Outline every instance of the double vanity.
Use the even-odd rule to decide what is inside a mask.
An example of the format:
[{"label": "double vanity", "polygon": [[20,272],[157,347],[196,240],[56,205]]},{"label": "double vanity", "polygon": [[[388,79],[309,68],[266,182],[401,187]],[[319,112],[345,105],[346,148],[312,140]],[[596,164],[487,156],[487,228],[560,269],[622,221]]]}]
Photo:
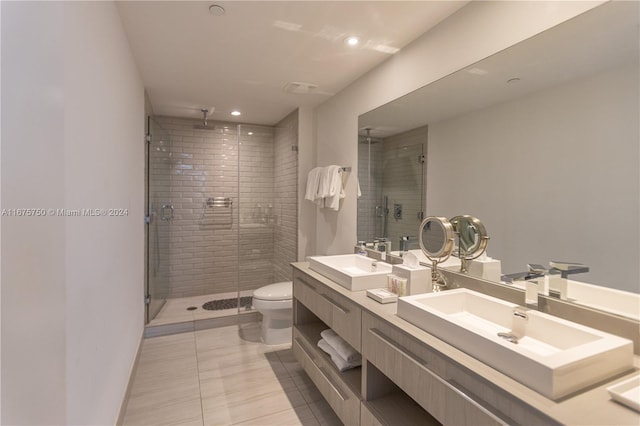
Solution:
[{"label": "double vanity", "polygon": [[[294,305],[293,350],[295,357],[341,420],[347,425],[486,424],[597,424],[636,425],[640,423],[640,413],[612,400],[608,388],[638,376],[640,358],[634,354],[634,338],[624,334],[619,336],[571,321],[476,291],[482,288],[482,280],[460,274],[461,280],[448,278],[455,287],[444,291],[402,297],[395,303],[382,304],[366,296],[366,288],[386,287],[380,277],[386,277],[388,264],[358,255],[312,257],[309,262],[293,263],[293,291]],[[317,345],[321,331],[330,328],[362,355],[362,366],[341,372]],[[465,288],[467,282],[477,282],[475,289]],[[630,327],[631,333],[638,333],[637,323]]]}]

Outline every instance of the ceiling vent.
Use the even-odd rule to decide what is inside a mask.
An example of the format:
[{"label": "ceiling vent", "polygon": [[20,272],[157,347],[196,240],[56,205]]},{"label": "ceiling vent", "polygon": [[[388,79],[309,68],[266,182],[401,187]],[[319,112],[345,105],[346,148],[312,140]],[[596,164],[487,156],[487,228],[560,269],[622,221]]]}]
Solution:
[{"label": "ceiling vent", "polygon": [[300,94],[302,95],[307,94],[311,94],[315,93],[318,88],[318,86],[314,84],[301,82],[289,82],[284,86],[283,91],[286,93]]}]

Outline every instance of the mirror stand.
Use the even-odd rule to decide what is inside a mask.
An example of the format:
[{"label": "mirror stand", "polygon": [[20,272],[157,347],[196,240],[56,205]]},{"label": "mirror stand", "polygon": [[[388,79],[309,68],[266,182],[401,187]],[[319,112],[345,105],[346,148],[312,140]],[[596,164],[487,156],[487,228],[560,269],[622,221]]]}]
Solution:
[{"label": "mirror stand", "polygon": [[460,273],[468,274],[468,262],[481,256],[486,250],[489,238],[486,229],[480,220],[469,215],[456,216],[450,219],[455,234],[458,238],[457,250],[461,263]]},{"label": "mirror stand", "polygon": [[419,230],[419,243],[422,250],[425,255],[432,263],[431,271],[432,281],[432,292],[438,292],[447,288],[447,284],[444,277],[437,268],[438,263],[442,263],[448,259],[452,253],[455,240],[454,235],[454,229],[451,223],[445,217],[439,217],[431,216],[424,219],[421,224]]}]

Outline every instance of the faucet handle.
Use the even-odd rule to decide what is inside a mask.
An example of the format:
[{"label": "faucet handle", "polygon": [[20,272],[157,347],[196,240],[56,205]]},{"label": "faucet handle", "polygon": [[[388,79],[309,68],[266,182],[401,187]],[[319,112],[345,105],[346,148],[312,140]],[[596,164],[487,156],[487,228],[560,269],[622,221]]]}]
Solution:
[{"label": "faucet handle", "polygon": [[554,268],[563,271],[570,271],[576,269],[582,269],[586,268],[588,272],[589,267],[586,265],[579,263],[573,262],[551,261],[550,260],[549,264],[551,268]]},{"label": "faucet handle", "polygon": [[588,273],[590,268],[586,265],[578,263],[570,262],[550,261],[549,263],[551,268],[550,272],[555,270],[555,273],[560,272],[562,278],[567,278],[569,274]]},{"label": "faucet handle", "polygon": [[537,274],[544,275],[548,273],[548,269],[542,265],[531,263],[527,265],[528,269],[529,272],[532,273]]}]

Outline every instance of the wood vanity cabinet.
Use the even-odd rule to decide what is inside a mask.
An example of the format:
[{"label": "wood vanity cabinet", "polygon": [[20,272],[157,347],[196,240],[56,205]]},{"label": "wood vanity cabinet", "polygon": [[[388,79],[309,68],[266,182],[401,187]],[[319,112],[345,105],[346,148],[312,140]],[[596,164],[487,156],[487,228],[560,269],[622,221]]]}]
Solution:
[{"label": "wood vanity cabinet", "polygon": [[320,320],[327,325],[327,328],[331,328],[353,347],[361,353],[361,310],[359,306],[351,301],[303,272],[294,270],[294,299],[299,301],[307,307]]},{"label": "wood vanity cabinet", "polygon": [[[553,420],[516,399],[498,387],[480,377],[404,331],[397,325],[392,324],[361,306],[345,294],[306,273],[304,269],[294,267],[293,280],[294,315],[293,338],[293,350],[295,357],[338,416],[347,425],[428,425],[447,424],[464,425],[559,424]],[[317,347],[321,331],[330,327],[363,355],[363,366],[340,373],[327,355]]]},{"label": "wood vanity cabinet", "polygon": [[320,333],[330,327],[357,350],[361,352],[361,310],[359,306],[308,275],[294,269],[293,282],[294,320],[292,348],[294,355],[315,385],[344,424],[349,425],[360,425],[361,385],[361,367],[341,372],[336,368],[329,356],[317,347],[317,343],[321,338]]},{"label": "wood vanity cabinet", "polygon": [[[371,364],[383,375],[399,387],[403,392],[442,424],[468,425],[559,424],[546,416],[516,400],[510,395],[448,358],[394,326],[368,313],[362,313],[362,350],[367,362],[367,368]],[[367,383],[364,398],[369,400],[381,390],[371,389]],[[367,373],[365,378],[369,379],[374,375]]]}]

